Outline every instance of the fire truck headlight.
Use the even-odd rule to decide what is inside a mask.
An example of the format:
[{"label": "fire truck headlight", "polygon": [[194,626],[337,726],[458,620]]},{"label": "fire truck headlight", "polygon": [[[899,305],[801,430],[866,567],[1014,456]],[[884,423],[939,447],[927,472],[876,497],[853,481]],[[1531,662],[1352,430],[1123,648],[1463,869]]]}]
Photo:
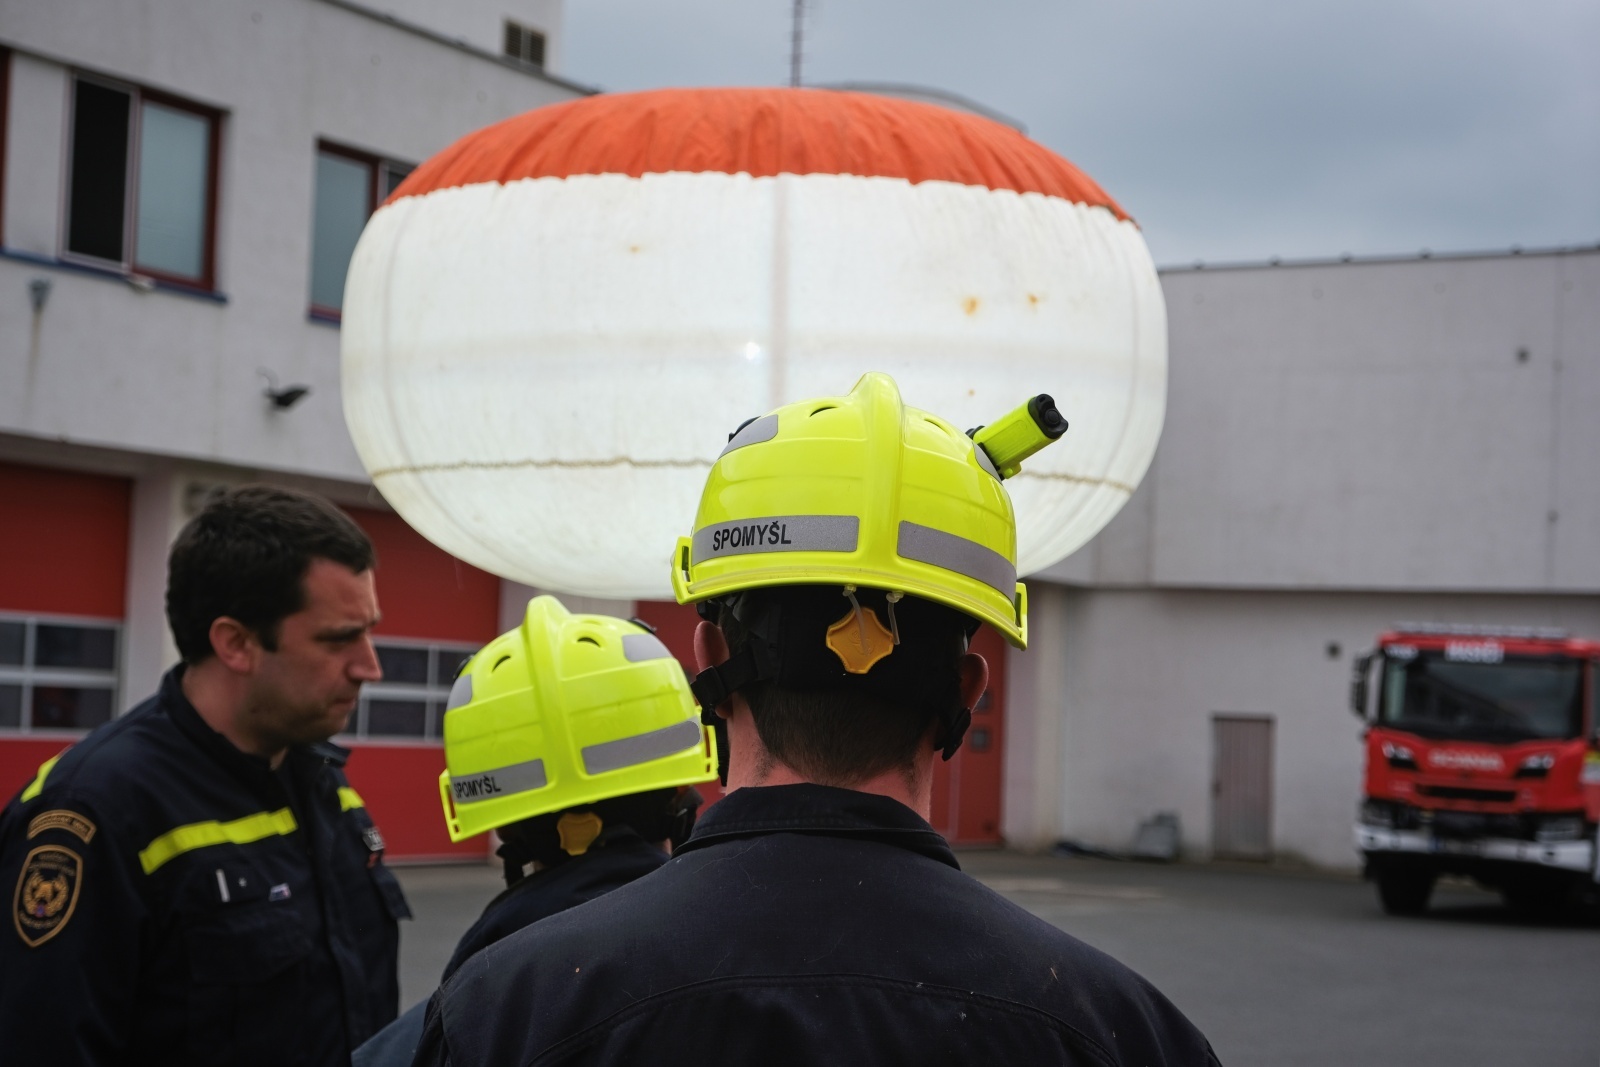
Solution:
[{"label": "fire truck headlight", "polygon": [[1363,803],[1360,809],[1359,818],[1361,823],[1370,826],[1392,829],[1395,824],[1394,813],[1391,805],[1382,801],[1368,800]]},{"label": "fire truck headlight", "polygon": [[1391,768],[1416,770],[1417,766],[1413,751],[1407,746],[1385,741],[1382,746],[1382,753]]},{"label": "fire truck headlight", "polygon": [[1577,815],[1558,815],[1544,819],[1535,833],[1535,840],[1546,843],[1581,840],[1585,834],[1585,826],[1583,818]]},{"label": "fire truck headlight", "polygon": [[1553,754],[1546,753],[1527,756],[1520,764],[1514,777],[1543,777],[1548,774],[1555,761]]}]

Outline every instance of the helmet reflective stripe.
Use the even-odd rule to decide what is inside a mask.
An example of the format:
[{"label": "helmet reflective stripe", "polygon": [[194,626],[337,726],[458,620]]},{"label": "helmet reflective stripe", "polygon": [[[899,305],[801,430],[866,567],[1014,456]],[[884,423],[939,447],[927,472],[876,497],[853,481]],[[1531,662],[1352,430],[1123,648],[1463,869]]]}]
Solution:
[{"label": "helmet reflective stripe", "polygon": [[536,759],[470,775],[450,778],[451,798],[459,805],[494,799],[507,794],[532,791],[546,787],[547,779],[543,761]]},{"label": "helmet reflective stripe", "polygon": [[660,640],[653,635],[648,633],[623,635],[622,641],[624,656],[630,662],[644,662],[657,659],[670,658],[672,654]]},{"label": "helmet reflective stripe", "polygon": [[585,747],[582,752],[586,773],[601,774],[641,764],[678,753],[701,744],[702,736],[701,724],[688,720],[663,728]]},{"label": "helmet reflective stripe", "polygon": [[[940,603],[991,626],[1016,647],[1026,648],[1025,592],[1016,579],[1016,515],[999,473],[1028,455],[1008,442],[999,460],[947,420],[904,404],[891,377],[875,372],[863,375],[846,397],[820,397],[786,405],[738,429],[708,474],[691,531],[680,539],[671,559],[671,578],[678,603],[701,602],[751,589],[795,585],[840,585],[894,592]],[[1029,409],[1021,416],[1036,433],[1023,438],[1048,437]],[[995,425],[1018,423],[1015,413]]]},{"label": "helmet reflective stripe", "polygon": [[470,703],[472,698],[472,677],[470,673],[464,671],[454,682],[448,697],[445,710],[448,711]]},{"label": "helmet reflective stripe", "polygon": [[979,446],[974,449],[974,457],[983,469],[998,481],[1002,480],[1000,474],[985,448]]},{"label": "helmet reflective stripe", "polygon": [[820,516],[786,515],[718,523],[701,528],[694,533],[692,562],[697,563],[709,558],[757,552],[830,551],[835,552],[854,552],[857,546],[860,520],[854,516]]},{"label": "helmet reflective stripe", "polygon": [[903,520],[898,526],[897,553],[904,558],[933,565],[982,582],[1008,596],[1014,591],[1016,584],[1015,566],[1003,556],[984,546],[956,535]]},{"label": "helmet reflective stripe", "polygon": [[752,420],[732,437],[719,455],[719,459],[730,452],[748,445],[764,442],[773,439],[778,431],[778,419],[775,413]]}]

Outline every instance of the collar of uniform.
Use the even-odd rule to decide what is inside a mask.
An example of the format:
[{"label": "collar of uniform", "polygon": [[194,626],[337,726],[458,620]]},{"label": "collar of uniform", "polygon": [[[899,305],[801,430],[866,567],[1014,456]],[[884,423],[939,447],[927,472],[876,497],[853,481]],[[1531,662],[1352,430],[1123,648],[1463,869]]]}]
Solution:
[{"label": "collar of uniform", "polygon": [[930,825],[904,804],[882,795],[813,784],[738,788],[720,800],[698,821],[690,839],[675,851],[681,853],[730,839],[787,832],[870,839],[910,850],[959,869],[959,864],[945,840]]},{"label": "collar of uniform", "polygon": [[[245,781],[267,787],[276,780],[271,763],[264,757],[245,752],[207,724],[184,694],[181,682],[186,665],[180,663],[164,675],[159,690],[161,703],[173,723],[212,759]],[[319,749],[324,746],[337,751],[336,762],[341,766],[348,755],[347,751],[323,742],[323,746],[312,746],[318,763],[327,757]]]},{"label": "collar of uniform", "polygon": [[317,760],[324,763],[329,763],[340,768],[344,767],[351,754],[349,750],[330,741],[322,741],[306,746],[306,751]]}]

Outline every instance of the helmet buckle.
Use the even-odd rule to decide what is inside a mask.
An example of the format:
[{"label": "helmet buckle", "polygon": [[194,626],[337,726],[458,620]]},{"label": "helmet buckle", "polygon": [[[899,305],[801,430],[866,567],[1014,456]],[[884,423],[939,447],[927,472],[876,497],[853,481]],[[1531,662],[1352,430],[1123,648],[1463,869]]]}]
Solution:
[{"label": "helmet buckle", "polygon": [[884,626],[872,609],[861,607],[855,595],[855,586],[846,585],[843,593],[851,601],[852,609],[829,627],[826,633],[825,644],[839,659],[845,671],[852,674],[865,675],[874,666],[893,652],[898,642],[896,635]]},{"label": "helmet buckle", "polygon": [[557,822],[560,848],[573,857],[585,854],[593,842],[600,834],[603,828],[603,822],[599,814],[592,811],[564,813]]}]

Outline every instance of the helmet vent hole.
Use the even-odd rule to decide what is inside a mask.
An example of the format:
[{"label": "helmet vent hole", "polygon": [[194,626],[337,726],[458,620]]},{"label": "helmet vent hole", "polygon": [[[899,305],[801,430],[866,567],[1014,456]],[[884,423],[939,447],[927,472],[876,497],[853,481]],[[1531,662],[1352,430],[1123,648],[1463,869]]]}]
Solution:
[{"label": "helmet vent hole", "polygon": [[491,668],[491,673],[505,663],[511,659],[511,655],[504,655],[497,659]]},{"label": "helmet vent hole", "polygon": [[581,636],[577,638],[577,643],[586,643],[598,647],[600,646],[600,642],[594,638],[589,636]]},{"label": "helmet vent hole", "polygon": [[824,411],[832,410],[836,409],[836,405],[828,404],[830,405],[823,405],[813,409],[810,413],[810,416],[814,416]]}]

